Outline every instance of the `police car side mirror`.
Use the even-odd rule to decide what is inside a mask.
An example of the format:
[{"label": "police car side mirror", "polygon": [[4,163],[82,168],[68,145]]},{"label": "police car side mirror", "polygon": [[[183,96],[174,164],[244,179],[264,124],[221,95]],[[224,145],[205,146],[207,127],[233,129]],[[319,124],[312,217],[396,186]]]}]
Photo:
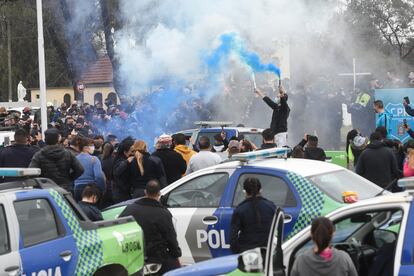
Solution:
[{"label": "police car side mirror", "polygon": [[259,247],[254,249],[250,250],[244,252],[239,255],[238,260],[238,269],[243,272],[248,273],[256,273],[263,272],[264,270],[262,251]]}]

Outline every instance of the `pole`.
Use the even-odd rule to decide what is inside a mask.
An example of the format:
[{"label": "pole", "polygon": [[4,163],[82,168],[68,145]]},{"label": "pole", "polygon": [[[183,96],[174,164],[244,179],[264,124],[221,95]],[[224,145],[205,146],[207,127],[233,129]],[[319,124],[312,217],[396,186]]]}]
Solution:
[{"label": "pole", "polygon": [[357,59],[353,58],[353,88],[355,92],[356,86],[356,60]]},{"label": "pole", "polygon": [[7,18],[6,22],[7,34],[8,53],[8,101],[11,102],[12,102],[12,74],[11,55],[11,27],[10,20]]},{"label": "pole", "polygon": [[47,123],[46,91],[45,63],[44,44],[43,27],[42,4],[42,0],[36,0],[37,10],[37,15],[38,37],[38,52],[39,74],[40,98],[41,119],[41,123],[42,137],[44,137],[44,132],[46,131],[48,122]]}]

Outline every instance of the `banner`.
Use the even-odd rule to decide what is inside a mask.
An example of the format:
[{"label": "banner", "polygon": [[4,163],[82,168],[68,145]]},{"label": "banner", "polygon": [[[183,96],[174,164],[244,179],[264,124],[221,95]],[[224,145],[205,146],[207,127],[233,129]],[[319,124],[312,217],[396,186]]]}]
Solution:
[{"label": "banner", "polygon": [[406,132],[403,127],[403,120],[406,119],[409,127],[414,130],[414,117],[409,116],[405,111],[403,103],[403,97],[409,97],[411,102],[410,106],[414,108],[413,102],[414,100],[414,88],[402,88],[400,89],[379,89],[375,90],[375,100],[382,100],[384,104],[385,110],[392,115],[391,119],[388,122],[389,126],[387,128],[390,136],[394,139],[400,140],[403,144],[404,143],[411,138],[409,136]]}]

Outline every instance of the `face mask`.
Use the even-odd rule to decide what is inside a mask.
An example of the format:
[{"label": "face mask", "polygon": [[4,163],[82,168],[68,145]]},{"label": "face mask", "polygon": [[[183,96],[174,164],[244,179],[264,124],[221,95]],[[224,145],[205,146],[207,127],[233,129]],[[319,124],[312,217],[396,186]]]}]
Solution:
[{"label": "face mask", "polygon": [[223,150],[224,146],[225,145],[221,145],[219,146],[213,146],[213,148],[214,148],[216,152],[221,152]]},{"label": "face mask", "polygon": [[280,104],[280,97],[276,97],[275,99],[275,103],[278,104]]},{"label": "face mask", "polygon": [[94,153],[95,149],[94,145],[90,146],[89,147],[89,153],[92,154]]}]

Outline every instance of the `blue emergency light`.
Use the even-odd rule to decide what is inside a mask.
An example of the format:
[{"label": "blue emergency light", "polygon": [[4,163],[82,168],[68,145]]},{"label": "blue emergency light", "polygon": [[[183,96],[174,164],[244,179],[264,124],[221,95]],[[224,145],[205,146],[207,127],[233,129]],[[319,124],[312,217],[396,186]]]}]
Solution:
[{"label": "blue emergency light", "polygon": [[288,148],[270,148],[272,149],[261,150],[243,153],[234,154],[231,158],[231,160],[245,162],[249,161],[258,160],[269,158],[287,158],[287,154],[292,150]]},{"label": "blue emergency light", "polygon": [[41,170],[38,168],[0,168],[0,177],[19,177],[34,176],[38,176],[41,174]]}]

